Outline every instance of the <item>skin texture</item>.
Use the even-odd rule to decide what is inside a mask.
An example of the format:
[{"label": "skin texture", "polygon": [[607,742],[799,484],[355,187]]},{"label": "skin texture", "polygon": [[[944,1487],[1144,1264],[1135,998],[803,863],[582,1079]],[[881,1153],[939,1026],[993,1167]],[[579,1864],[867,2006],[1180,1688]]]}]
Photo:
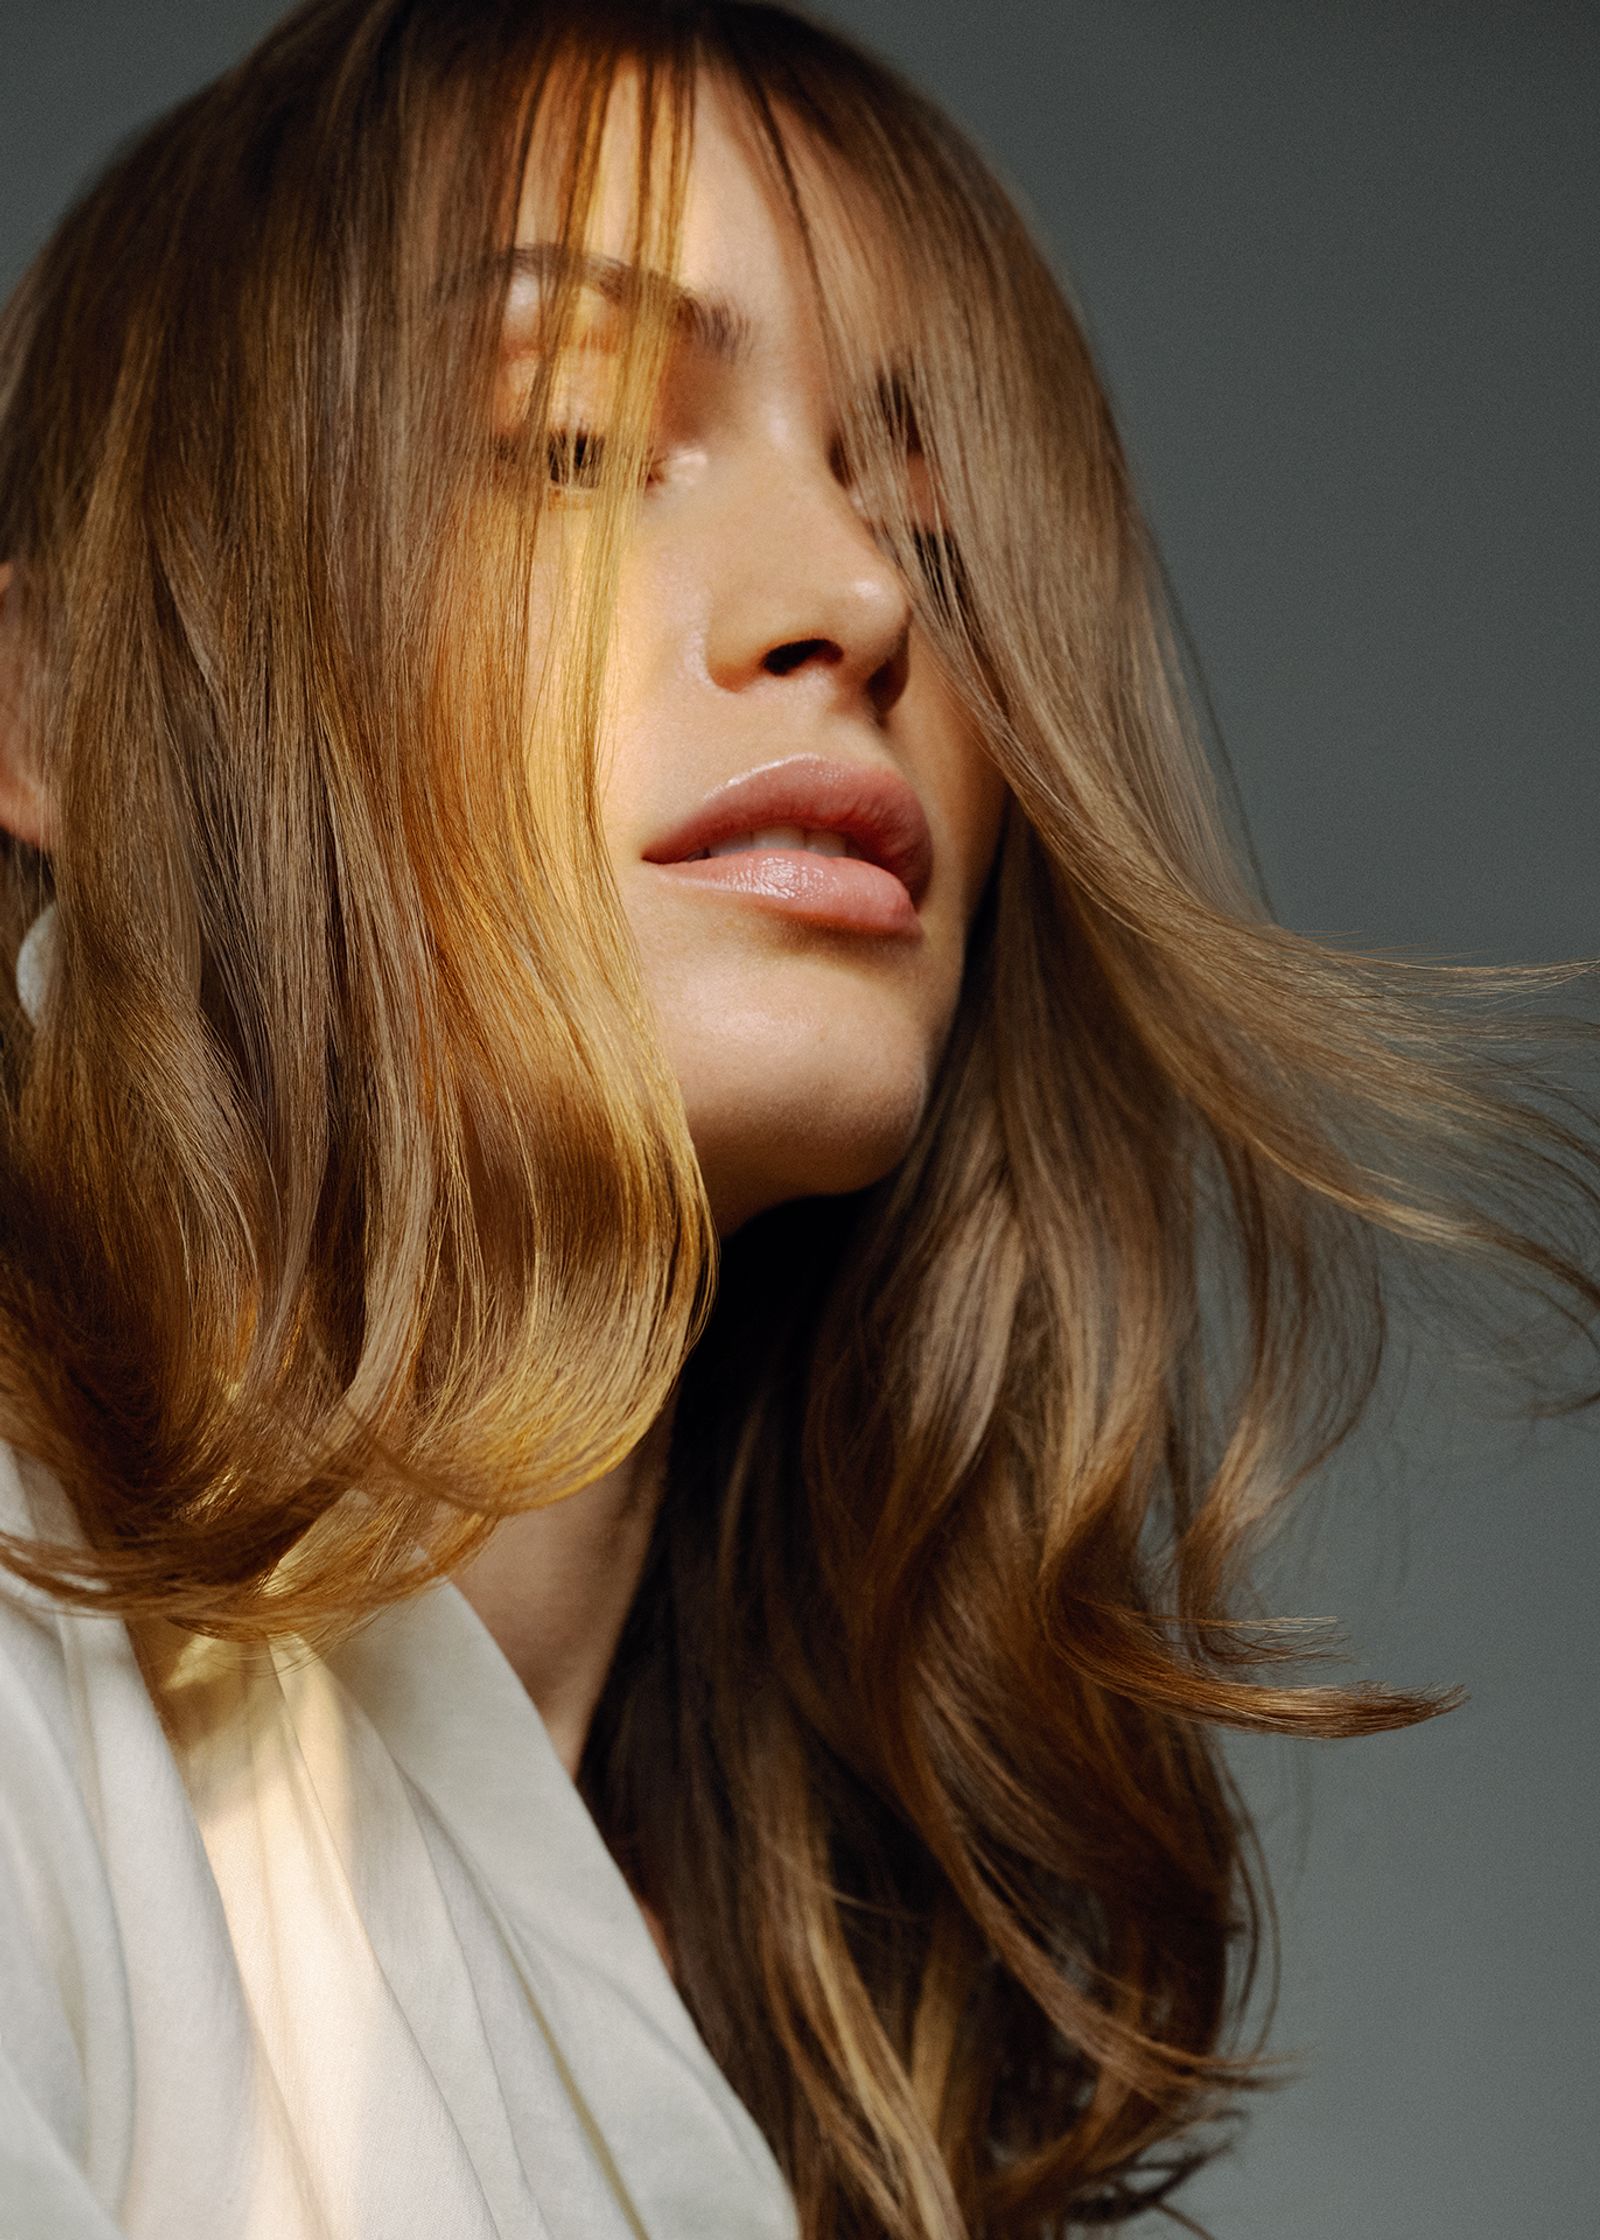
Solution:
[{"label": "skin texture", "polygon": [[[780,1201],[861,1188],[892,1169],[922,1114],[958,995],[967,928],[995,851],[1006,793],[912,623],[908,594],[837,466],[837,426],[801,242],[757,158],[742,114],[710,80],[700,89],[680,275],[688,286],[729,300],[748,339],[736,362],[686,341],[674,353],[660,402],[658,451],[623,558],[602,776],[603,822],[614,874],[723,1234]],[[767,901],[674,880],[644,854],[722,782],[794,754],[895,769],[916,791],[931,827],[934,866],[910,937],[806,925]],[[656,1509],[666,1418],[621,1467],[557,1507],[507,1521],[457,1581],[534,1697],[564,1765],[574,1772],[638,1577]],[[22,713],[23,652],[13,600],[0,608],[0,823],[47,847],[50,810]],[[625,254],[635,131],[624,80],[607,130],[592,248]],[[604,418],[605,318],[599,313],[556,385],[574,427]],[[881,317],[869,272],[846,260],[844,316],[870,335]],[[504,392],[508,412],[529,375],[515,297],[507,325]],[[540,180],[530,177],[520,231],[529,243],[553,234]],[[582,492],[559,495],[580,535]],[[886,363],[902,338],[882,334]]]},{"label": "skin texture", "polygon": [[[758,162],[742,113],[709,81],[700,90],[680,271],[687,286],[727,299],[750,328],[750,347],[735,365],[685,345],[669,368],[660,416],[660,448],[622,570],[603,811],[611,859],[722,1233],[785,1199],[865,1187],[901,1157],[924,1108],[957,997],[968,925],[997,845],[1006,792],[912,622],[907,590],[835,467],[837,429],[801,242]],[[914,940],[807,927],[744,896],[684,886],[644,859],[644,851],[727,778],[793,753],[893,766],[916,790],[933,831],[934,863]],[[660,1440],[655,1434],[626,1464],[556,1508],[509,1521],[458,1581],[530,1689],[568,1768],[575,1770],[643,1559],[656,1503]],[[633,127],[624,86],[607,134],[593,247],[622,255],[631,196]],[[602,312],[555,389],[574,427],[604,426],[604,316]],[[869,273],[848,262],[847,318],[871,331],[878,307]],[[550,233],[536,180],[525,201],[523,239]],[[520,386],[514,309],[507,358],[508,402]]]},{"label": "skin texture", "polygon": [[[757,164],[744,117],[711,82],[702,86],[685,220],[682,279],[731,302],[749,326],[748,353],[735,365],[683,346],[666,376],[656,477],[644,492],[620,587],[611,743],[602,808],[614,868],[722,1233],[783,1198],[858,1188],[884,1175],[904,1151],[922,1112],[958,992],[967,925],[994,851],[1005,792],[912,624],[907,590],[835,468],[837,433],[800,239]],[[932,825],[935,861],[916,940],[820,931],[742,897],[683,887],[642,853],[720,782],[796,753],[895,769],[912,784]],[[619,101],[622,152],[603,168],[597,246],[622,253],[630,188],[632,125]],[[578,419],[599,385],[589,350],[556,392]],[[850,323],[871,331],[876,297],[868,273],[848,265]]]}]

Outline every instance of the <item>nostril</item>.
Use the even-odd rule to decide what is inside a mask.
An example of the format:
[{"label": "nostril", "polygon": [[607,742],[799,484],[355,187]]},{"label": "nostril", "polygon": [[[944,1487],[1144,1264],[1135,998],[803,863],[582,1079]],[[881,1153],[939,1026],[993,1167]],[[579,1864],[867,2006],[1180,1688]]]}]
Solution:
[{"label": "nostril", "polygon": [[788,675],[811,659],[819,659],[831,664],[842,660],[842,649],[832,641],[820,638],[810,638],[785,643],[770,650],[764,658],[763,667],[768,673],[779,676]]}]

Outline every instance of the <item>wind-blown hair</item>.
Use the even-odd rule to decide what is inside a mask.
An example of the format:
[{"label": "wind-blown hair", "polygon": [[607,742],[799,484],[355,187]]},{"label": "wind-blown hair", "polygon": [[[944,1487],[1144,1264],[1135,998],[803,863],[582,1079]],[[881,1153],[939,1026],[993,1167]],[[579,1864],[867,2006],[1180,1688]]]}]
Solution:
[{"label": "wind-blown hair", "polygon": [[[877,63],[779,8],[548,0],[314,0],[238,67],[148,131],[83,199],[28,273],[0,332],[0,555],[13,562],[55,826],[48,856],[13,840],[0,867],[4,952],[52,896],[58,944],[37,1031],[9,996],[0,1023],[0,1428],[68,1490],[82,1544],[8,1544],[12,1570],[75,1601],[243,1640],[282,1631],[321,1641],[466,1560],[506,1512],[570,1494],[626,1455],[678,1391],[667,1486],[645,1574],[579,1769],[599,1825],[669,1932],[685,2002],[788,2173],[809,2240],[1043,2240],[1159,2197],[1252,2072],[1234,2049],[1261,1917],[1218,1727],[1348,1735],[1427,1717],[1441,1698],[1289,1683],[1303,1637],[1252,1623],[1241,1565],[1263,1520],[1363,1414],[1380,1361],[1390,1244],[1452,1266],[1498,1261],[1580,1332],[1593,1326],[1596,1180],[1588,1123],[1513,1063],[1520,1032],[1480,1008],[1563,975],[1487,976],[1340,953],[1274,926],[1243,869],[1198,744],[1122,453],[1078,323],[1007,195],[949,122]],[[873,1189],[759,1216],[721,1249],[602,847],[594,775],[613,590],[666,334],[656,289],[631,293],[615,425],[581,517],[563,501],[549,378],[578,290],[555,259],[540,373],[511,435],[496,424],[495,342],[530,150],[570,246],[585,239],[599,130],[620,71],[640,90],[636,263],[672,269],[699,67],[736,89],[811,245],[849,469],[1013,798],[931,1105],[906,1159]],[[829,264],[851,211],[909,350],[889,379],[830,314]],[[901,465],[919,444],[939,498],[938,534],[910,522]]]}]

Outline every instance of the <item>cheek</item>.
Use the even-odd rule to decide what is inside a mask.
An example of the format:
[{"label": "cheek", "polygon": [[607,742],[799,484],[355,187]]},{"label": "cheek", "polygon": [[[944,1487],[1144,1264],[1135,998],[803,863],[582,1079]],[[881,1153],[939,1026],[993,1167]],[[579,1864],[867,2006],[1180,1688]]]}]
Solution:
[{"label": "cheek", "polygon": [[1009,787],[983,746],[980,735],[946,687],[932,678],[907,724],[908,734],[922,745],[920,754],[908,762],[908,773],[918,785],[935,827],[936,855],[947,866],[944,897],[963,938],[995,858],[1010,797]]}]

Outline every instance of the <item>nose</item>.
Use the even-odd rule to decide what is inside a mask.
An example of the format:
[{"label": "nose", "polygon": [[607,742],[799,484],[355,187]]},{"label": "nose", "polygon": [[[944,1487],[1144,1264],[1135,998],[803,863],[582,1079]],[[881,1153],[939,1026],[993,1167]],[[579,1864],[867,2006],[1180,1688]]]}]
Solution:
[{"label": "nose", "polygon": [[745,461],[734,490],[706,526],[716,555],[704,653],[709,675],[723,689],[741,692],[781,678],[823,692],[840,708],[863,707],[877,723],[884,721],[906,686],[911,609],[908,589],[830,465],[768,454]]}]

